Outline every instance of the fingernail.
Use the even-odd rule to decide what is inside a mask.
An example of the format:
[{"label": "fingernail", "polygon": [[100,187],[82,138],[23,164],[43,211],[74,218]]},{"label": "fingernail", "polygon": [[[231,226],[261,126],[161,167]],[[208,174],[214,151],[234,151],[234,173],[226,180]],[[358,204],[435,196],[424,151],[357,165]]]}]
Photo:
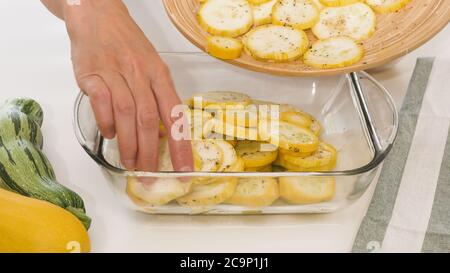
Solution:
[{"label": "fingernail", "polygon": [[126,168],[129,170],[134,170],[135,168],[136,161],[134,160],[125,160],[124,159],[123,164],[125,167]]},{"label": "fingernail", "polygon": [[108,132],[103,135],[104,137],[105,138],[110,140],[114,138],[115,136],[115,132],[113,131],[109,131],[111,132]]},{"label": "fingernail", "polygon": [[181,167],[179,171],[182,172],[192,172],[193,170],[193,168],[189,166],[185,166]]}]

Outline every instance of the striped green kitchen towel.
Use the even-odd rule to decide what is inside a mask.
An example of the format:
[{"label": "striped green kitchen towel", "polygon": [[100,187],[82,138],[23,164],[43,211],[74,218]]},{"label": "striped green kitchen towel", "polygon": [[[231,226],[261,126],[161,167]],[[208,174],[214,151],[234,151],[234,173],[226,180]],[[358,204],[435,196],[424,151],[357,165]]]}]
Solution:
[{"label": "striped green kitchen towel", "polygon": [[418,60],[402,107],[400,111],[400,124],[398,138],[390,154],[383,165],[373,198],[367,212],[362,222],[354,243],[353,252],[450,252],[450,59],[439,59],[423,58]]}]

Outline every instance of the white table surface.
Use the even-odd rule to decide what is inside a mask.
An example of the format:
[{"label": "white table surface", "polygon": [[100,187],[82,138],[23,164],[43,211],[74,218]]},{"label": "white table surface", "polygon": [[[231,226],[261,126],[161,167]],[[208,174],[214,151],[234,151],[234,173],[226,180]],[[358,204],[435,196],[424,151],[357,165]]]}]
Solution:
[{"label": "white table surface", "polygon": [[[72,131],[72,107],[77,91],[71,68],[68,39],[63,24],[46,11],[38,0],[1,0],[0,5],[0,101],[17,96],[25,96],[33,98],[40,102],[45,112],[44,130],[45,142],[45,151],[53,164],[60,181],[76,191],[84,197],[89,214],[94,219],[90,232],[94,252],[310,252],[348,252],[370,201],[375,184],[358,202],[339,212],[326,215],[258,216],[195,216],[150,216],[128,210],[118,202],[99,169],[78,144]],[[172,27],[159,0],[128,0],[128,5],[134,17],[160,51],[199,51]],[[450,38],[450,27],[447,26],[441,33],[424,46],[405,57],[394,66],[373,74],[393,95],[398,105],[400,105],[417,57],[449,54]]]}]

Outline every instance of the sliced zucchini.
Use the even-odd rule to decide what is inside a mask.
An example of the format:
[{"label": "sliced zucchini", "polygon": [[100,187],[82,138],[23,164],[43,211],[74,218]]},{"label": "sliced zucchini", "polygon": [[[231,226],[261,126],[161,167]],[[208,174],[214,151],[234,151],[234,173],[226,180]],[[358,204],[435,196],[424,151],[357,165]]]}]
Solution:
[{"label": "sliced zucchini", "polygon": [[370,6],[377,12],[382,13],[386,13],[395,12],[401,9],[411,2],[411,0],[366,0],[366,3]]},{"label": "sliced zucchini", "polygon": [[350,38],[341,36],[343,37],[335,37],[323,40],[320,40],[313,44],[311,48],[304,54],[304,63],[313,67],[321,69],[327,69],[345,67],[358,62],[363,57],[364,53],[363,47]]},{"label": "sliced zucchini", "polygon": [[280,193],[280,197],[285,201],[291,204],[311,204],[329,201],[334,198],[335,192],[335,179],[331,177],[281,177],[279,183]]},{"label": "sliced zucchini", "polygon": [[303,53],[307,50],[309,43],[306,33],[301,30],[290,27],[274,25],[265,25],[256,28],[246,34],[243,40],[246,49],[250,55],[259,60],[279,62],[286,62],[295,60],[301,57]]},{"label": "sliced zucchini", "polygon": [[266,177],[262,177],[256,178],[239,178],[236,189],[233,195],[226,202],[230,204],[242,206],[255,207],[260,207],[269,206],[279,198],[279,189],[277,180],[274,178]]},{"label": "sliced zucchini", "polygon": [[251,168],[262,167],[270,164],[275,161],[278,155],[278,148],[272,144],[256,141],[238,141],[238,142],[235,148],[238,156],[243,159],[246,168]]},{"label": "sliced zucchini", "polygon": [[214,57],[221,59],[228,60],[240,58],[243,47],[243,43],[239,40],[234,38],[217,36],[212,36],[207,39],[207,44],[206,51]]},{"label": "sliced zucchini", "polygon": [[276,25],[289,26],[300,29],[304,30],[310,28],[315,25],[319,18],[319,10],[315,4],[308,0],[280,0],[273,6],[272,22]]},{"label": "sliced zucchini", "polygon": [[247,32],[253,26],[253,20],[252,11],[249,3],[245,0],[208,0],[203,4],[198,13],[198,19],[201,26],[209,33],[213,35],[232,37],[237,37]]},{"label": "sliced zucchini", "polygon": [[340,36],[346,36],[358,41],[366,39],[372,36],[376,28],[376,15],[369,6],[363,3],[357,3],[340,7],[331,7],[323,9],[320,13],[320,18],[317,24],[312,29],[314,35],[320,39],[325,39]]}]

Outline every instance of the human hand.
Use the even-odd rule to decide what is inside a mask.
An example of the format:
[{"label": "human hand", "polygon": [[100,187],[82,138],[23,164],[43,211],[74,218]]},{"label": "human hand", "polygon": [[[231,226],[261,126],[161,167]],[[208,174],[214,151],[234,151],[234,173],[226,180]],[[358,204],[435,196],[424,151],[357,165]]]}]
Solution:
[{"label": "human hand", "polygon": [[147,38],[131,17],[121,0],[81,0],[79,5],[70,5],[64,0],[64,16],[71,42],[73,66],[77,82],[80,87],[89,97],[95,116],[97,124],[103,136],[110,139],[117,137],[122,164],[129,170],[156,171],[158,167],[158,154],[159,124],[160,118],[169,132],[169,142],[173,166],[176,171],[193,171],[192,147],[189,140],[175,140],[171,133],[172,124],[177,121],[178,117],[172,117],[171,112],[174,106],[182,104],[176,93],[169,70]]}]

